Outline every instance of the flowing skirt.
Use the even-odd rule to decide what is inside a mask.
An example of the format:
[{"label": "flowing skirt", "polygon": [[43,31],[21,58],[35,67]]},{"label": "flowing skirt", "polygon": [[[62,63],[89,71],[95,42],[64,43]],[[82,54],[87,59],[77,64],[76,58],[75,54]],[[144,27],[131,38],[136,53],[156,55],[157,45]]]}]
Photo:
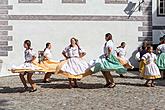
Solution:
[{"label": "flowing skirt", "polygon": [[115,71],[119,74],[122,74],[127,72],[127,69],[123,67],[119,61],[114,55],[110,54],[108,58],[106,58],[103,56],[102,56],[94,62],[94,66],[90,69],[95,73],[101,71]]},{"label": "flowing skirt", "polygon": [[145,65],[145,71],[143,77],[146,79],[156,79],[161,77],[159,69],[155,63],[153,62],[150,63]]},{"label": "flowing skirt", "polygon": [[84,77],[92,74],[91,70],[89,69],[90,67],[88,63],[86,63],[86,61],[82,59],[78,58],[70,59],[64,61],[58,62],[48,60],[44,61],[43,61],[40,63],[39,63],[36,61],[31,62],[33,63],[23,64],[19,66],[15,66],[8,70],[11,71],[12,73],[16,73],[33,72],[45,72],[43,73],[51,72],[56,74],[59,75],[69,78],[73,78],[80,79]]},{"label": "flowing skirt", "polygon": [[165,70],[165,53],[161,53],[158,57],[157,62],[156,60],[156,64],[157,64],[159,69],[161,70]]},{"label": "flowing skirt", "polygon": [[71,78],[80,79],[84,77],[92,74],[92,71],[90,70],[90,66],[84,59],[80,58],[68,58],[70,59],[61,62],[58,66],[56,72],[56,74],[63,75],[64,77]]},{"label": "flowing skirt", "polygon": [[56,68],[59,63],[59,62],[52,61],[46,60],[47,61],[43,61],[40,63],[36,62],[38,61],[34,61],[31,63],[25,63],[19,66],[12,66],[12,68],[8,70],[11,71],[13,72],[11,73],[16,73],[31,72],[56,72]]},{"label": "flowing skirt", "polygon": [[141,60],[139,63],[139,71],[141,78],[144,74],[145,70],[145,64],[146,62]]},{"label": "flowing skirt", "polygon": [[133,69],[135,67],[133,66],[132,65],[127,58],[123,57],[117,57],[117,58],[119,61],[125,68],[129,69]]}]

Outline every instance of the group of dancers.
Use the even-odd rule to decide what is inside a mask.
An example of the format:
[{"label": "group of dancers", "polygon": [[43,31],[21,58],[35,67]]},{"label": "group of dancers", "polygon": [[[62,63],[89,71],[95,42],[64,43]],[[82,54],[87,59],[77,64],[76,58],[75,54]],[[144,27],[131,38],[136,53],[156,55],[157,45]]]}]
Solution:
[{"label": "group of dancers", "polygon": [[[122,41],[121,46],[120,46],[115,49],[114,43],[112,39],[112,35],[108,32],[105,36],[105,42],[103,50],[104,50],[104,54],[89,63],[83,58],[86,54],[85,50],[79,45],[78,39],[74,38],[74,37],[70,39],[70,43],[62,52],[62,54],[65,58],[65,60],[57,62],[57,61],[52,60],[52,56],[51,49],[52,48],[51,43],[46,43],[46,47],[43,52],[42,56],[44,57],[42,58],[41,59],[41,55],[37,61],[36,60],[37,56],[31,46],[31,41],[29,40],[25,40],[24,43],[25,53],[24,51],[25,57],[25,61],[23,65],[15,67],[12,67],[11,71],[14,73],[19,73],[20,78],[24,86],[24,91],[29,90],[29,92],[33,92],[37,91],[37,89],[36,85],[32,79],[32,76],[34,72],[45,72],[45,75],[43,81],[45,83],[50,82],[50,78],[52,74],[56,74],[66,76],[69,80],[69,88],[74,88],[78,87],[77,80],[89,75],[91,75],[98,72],[102,72],[103,75],[105,79],[106,83],[103,87],[114,88],[116,85],[112,77],[111,71],[116,71],[122,78],[124,73],[127,73],[128,68],[132,69],[134,68],[126,57],[126,51],[125,49],[126,43]],[[140,67],[144,68],[140,71],[142,77],[148,80],[146,81],[145,85],[148,86],[154,86],[154,80],[161,77],[160,74],[159,69],[164,70],[165,66],[165,60],[164,62],[165,52],[165,38],[163,38],[162,42],[158,47],[157,49],[160,55],[159,54],[158,60],[156,60],[157,56],[153,53],[153,47],[150,45],[148,45],[144,48],[140,50],[140,52],[141,56],[139,58],[140,64],[144,63],[144,67],[142,66]],[[25,75],[27,75],[27,80],[31,86],[31,89],[28,88],[27,83],[25,79]],[[151,79],[151,85],[148,84]],[[158,62],[156,66],[156,61]],[[145,52],[141,52],[144,51],[145,49]]]}]

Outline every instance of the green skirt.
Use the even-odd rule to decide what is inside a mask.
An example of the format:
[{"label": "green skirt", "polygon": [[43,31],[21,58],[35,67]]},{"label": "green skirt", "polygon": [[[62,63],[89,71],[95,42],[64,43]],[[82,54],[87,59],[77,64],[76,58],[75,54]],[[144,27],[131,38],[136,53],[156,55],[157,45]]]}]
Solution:
[{"label": "green skirt", "polygon": [[98,59],[96,61],[94,67],[91,68],[93,69],[91,69],[93,73],[96,73],[100,71],[116,71],[116,73],[120,74],[127,73],[127,69],[122,66],[118,60],[114,55],[110,54],[108,58],[106,58],[102,56]]},{"label": "green skirt", "polygon": [[158,57],[156,63],[159,69],[161,70],[165,70],[165,53],[161,53]]}]

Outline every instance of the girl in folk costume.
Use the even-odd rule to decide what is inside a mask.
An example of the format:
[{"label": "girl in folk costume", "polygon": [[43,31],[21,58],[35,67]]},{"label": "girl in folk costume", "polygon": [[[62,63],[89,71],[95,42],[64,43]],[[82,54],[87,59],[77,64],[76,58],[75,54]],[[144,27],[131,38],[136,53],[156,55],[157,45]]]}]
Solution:
[{"label": "girl in folk costume", "polygon": [[[126,48],[125,50],[126,43],[124,42],[123,41],[119,47],[118,46],[116,51],[117,55],[117,58],[122,65],[126,68],[128,69],[132,69],[135,67],[133,66],[132,66],[128,59],[124,56],[126,56]],[[120,76],[123,77],[122,73]]]},{"label": "girl in folk costume", "polygon": [[161,71],[161,75],[164,80],[165,76],[165,35],[163,38],[162,36],[162,41],[161,41],[159,46],[157,48],[157,53],[159,53],[157,61],[157,64],[159,68]]},{"label": "girl in folk costume", "polygon": [[[64,49],[62,53],[63,55],[67,60],[66,64],[65,62],[64,64],[61,68],[61,70],[69,74],[77,76],[78,75],[80,75],[86,72],[86,71],[89,67],[89,65],[86,61],[81,58],[86,55],[86,52],[79,46],[78,41],[76,38],[71,38],[70,41],[71,44]],[[74,87],[78,87],[77,83],[77,79],[75,78],[69,78],[69,84],[70,88]],[[74,84],[71,82],[74,81]]]},{"label": "girl in folk costume", "polygon": [[[44,53],[43,54],[45,62],[47,60],[49,60],[49,62],[52,58],[52,54],[51,50],[52,46],[51,43],[47,42],[49,43],[46,43],[46,48],[45,46]],[[44,82],[45,83],[49,83],[50,81],[50,79],[52,72],[47,72],[44,77],[43,83]]]},{"label": "girl in folk costume", "polygon": [[[152,46],[148,46],[147,49],[147,53],[142,56],[142,59],[145,63],[145,71],[143,75],[143,78],[147,79],[146,83],[144,84],[148,87],[151,87],[149,86],[154,87],[155,85],[154,84],[154,80],[161,77],[160,74],[159,68],[157,67],[156,63],[155,63],[157,58],[155,54],[153,52],[153,47]],[[148,83],[151,81],[151,84]]]},{"label": "girl in folk costume", "polygon": [[[24,43],[25,53],[24,51],[25,55],[25,60],[24,67],[27,68],[25,67],[30,68],[35,68],[32,66],[35,66],[31,63],[35,60],[36,57],[34,52],[32,48],[31,47],[31,41],[29,40],[25,40]],[[26,83],[25,77],[24,77],[27,73],[27,79],[30,84],[32,88],[30,91],[31,92],[35,92],[37,90],[36,85],[33,81],[32,78],[33,72],[23,72],[25,73],[20,73],[19,75],[22,82],[24,86],[24,89],[27,90],[28,88],[27,84]]]},{"label": "girl in folk costume", "polygon": [[91,68],[92,72],[96,73],[97,72],[102,71],[103,75],[104,76],[106,81],[106,85],[103,87],[107,87],[111,88],[115,87],[115,84],[112,76],[110,72],[111,71],[115,71],[120,74],[125,73],[127,72],[125,68],[123,67],[115,56],[114,44],[112,40],[112,35],[109,33],[108,32],[105,36],[106,44],[105,42],[104,49],[104,53],[101,57],[100,55],[100,58],[95,61],[94,67]]},{"label": "girl in folk costume", "polygon": [[142,56],[147,53],[147,48],[148,44],[147,41],[144,41],[142,45],[138,50],[138,53],[136,54],[136,58],[139,62],[139,69],[140,77],[142,78],[144,71],[145,65],[142,59]]}]

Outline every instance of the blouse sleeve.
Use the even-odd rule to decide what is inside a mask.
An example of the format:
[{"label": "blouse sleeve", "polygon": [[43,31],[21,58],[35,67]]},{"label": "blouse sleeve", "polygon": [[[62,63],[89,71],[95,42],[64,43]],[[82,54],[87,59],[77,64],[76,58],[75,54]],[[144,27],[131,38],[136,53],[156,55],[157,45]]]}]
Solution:
[{"label": "blouse sleeve", "polygon": [[147,54],[144,54],[142,57],[143,60],[147,60]]},{"label": "blouse sleeve", "polygon": [[154,60],[157,60],[157,57],[155,53],[154,56]]},{"label": "blouse sleeve", "polygon": [[61,52],[63,53],[67,53],[68,47],[67,47]]},{"label": "blouse sleeve", "polygon": [[82,48],[80,47],[79,49],[80,53],[86,53],[86,51]]},{"label": "blouse sleeve", "polygon": [[44,56],[47,56],[49,54],[47,48],[44,52]]},{"label": "blouse sleeve", "polygon": [[31,56],[36,57],[37,56],[35,51],[32,49],[33,50],[29,51],[31,55]]},{"label": "blouse sleeve", "polygon": [[111,49],[113,48],[113,46],[112,42],[107,42],[107,47]]},{"label": "blouse sleeve", "polygon": [[156,48],[159,50],[161,50],[162,49],[162,45],[160,45]]}]

